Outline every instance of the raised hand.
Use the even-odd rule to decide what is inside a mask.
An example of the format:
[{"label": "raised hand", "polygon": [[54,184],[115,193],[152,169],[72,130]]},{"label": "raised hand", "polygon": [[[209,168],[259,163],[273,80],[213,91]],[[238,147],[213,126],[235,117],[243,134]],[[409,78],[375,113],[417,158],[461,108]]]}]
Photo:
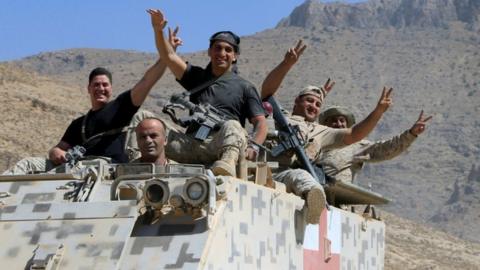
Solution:
[{"label": "raised hand", "polygon": [[417,120],[411,128],[410,131],[410,133],[416,136],[417,136],[424,132],[424,131],[426,127],[426,122],[433,118],[432,117],[432,116],[425,117],[425,119],[423,116],[424,112],[425,111],[421,110],[420,114]]},{"label": "raised hand", "polygon": [[183,45],[183,41],[177,36],[179,29],[178,25],[172,32],[172,30],[169,26],[168,31],[168,39],[170,44],[175,51],[176,51],[177,47]]},{"label": "raised hand", "polygon": [[148,13],[151,15],[151,22],[154,29],[159,31],[163,30],[166,25],[167,25],[167,21],[163,14],[160,10],[156,9],[148,9],[147,12]]},{"label": "raised hand", "polygon": [[287,52],[285,55],[284,60],[285,63],[289,65],[293,65],[297,62],[299,58],[303,53],[307,46],[305,44],[304,45],[302,40],[299,40],[296,45],[295,47],[291,47]]},{"label": "raised hand", "polygon": [[391,88],[387,90],[387,87],[384,87],[382,91],[382,93],[377,105],[376,109],[380,110],[383,114],[393,103],[393,99],[392,101],[391,95],[393,90],[393,88]]},{"label": "raised hand", "polygon": [[324,87],[322,87],[326,94],[328,94],[333,88],[335,84],[335,81],[331,81],[331,80],[329,77],[326,82],[323,86]]}]

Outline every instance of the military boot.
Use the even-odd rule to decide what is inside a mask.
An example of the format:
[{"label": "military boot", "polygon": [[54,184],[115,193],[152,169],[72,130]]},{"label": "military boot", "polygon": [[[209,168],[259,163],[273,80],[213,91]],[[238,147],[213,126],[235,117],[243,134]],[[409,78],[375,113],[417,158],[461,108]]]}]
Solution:
[{"label": "military boot", "polygon": [[326,197],[322,187],[318,186],[320,187],[314,187],[309,191],[308,191],[306,195],[307,213],[307,218],[306,216],[307,223],[312,224],[317,224],[319,223],[321,214],[323,210],[326,206]]},{"label": "military boot", "polygon": [[228,147],[223,150],[223,151],[220,159],[214,162],[211,168],[212,172],[216,175],[231,176],[236,177],[236,165],[238,160],[239,154],[239,150],[236,148],[232,147]]}]

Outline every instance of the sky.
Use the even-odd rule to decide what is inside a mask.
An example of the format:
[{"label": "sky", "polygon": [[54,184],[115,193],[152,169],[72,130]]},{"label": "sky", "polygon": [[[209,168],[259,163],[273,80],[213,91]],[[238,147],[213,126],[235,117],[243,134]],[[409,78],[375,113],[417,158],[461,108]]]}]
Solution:
[{"label": "sky", "polygon": [[[0,61],[6,61],[18,59],[43,52],[75,48],[99,48],[132,50],[146,52],[155,52],[152,30],[149,17],[145,10],[149,8],[158,8],[164,12],[170,26],[180,25],[180,36],[184,41],[184,45],[178,49],[180,53],[191,52],[206,49],[210,35],[221,30],[230,30],[241,36],[250,35],[276,26],[279,21],[290,14],[294,8],[302,4],[304,0],[178,0],[20,0],[2,0],[0,12]],[[358,0],[348,0],[345,2],[358,2]]]}]

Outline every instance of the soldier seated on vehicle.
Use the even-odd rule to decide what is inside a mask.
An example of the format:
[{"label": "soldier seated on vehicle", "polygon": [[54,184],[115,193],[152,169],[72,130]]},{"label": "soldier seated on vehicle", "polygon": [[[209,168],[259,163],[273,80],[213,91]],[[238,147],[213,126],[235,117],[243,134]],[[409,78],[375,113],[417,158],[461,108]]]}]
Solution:
[{"label": "soldier seated on vehicle", "polygon": [[[55,170],[65,164],[55,165],[50,159],[43,157],[27,157],[19,161],[12,167],[2,173],[4,175],[14,175],[38,173],[42,173]],[[146,118],[155,116],[151,112],[144,110],[139,110],[133,117],[130,123],[127,127],[124,127],[122,132],[125,136],[125,144],[123,150],[128,159],[131,160],[138,158],[140,154],[134,129],[140,121]],[[90,159],[96,157],[94,156],[86,156],[83,152],[81,159],[86,158]],[[101,156],[95,156],[109,161],[111,162],[111,158]],[[68,150],[70,151],[74,148]]]},{"label": "soldier seated on vehicle", "polygon": [[[300,91],[295,100],[292,115],[287,118],[290,124],[299,127],[300,132],[306,143],[304,146],[307,157],[311,160],[315,160],[319,154],[326,149],[342,147],[359,141],[369,134],[392,103],[391,95],[392,89],[388,90],[384,87],[380,98],[374,110],[360,123],[350,128],[334,129],[321,125],[317,122],[320,111],[320,107],[326,94],[331,90],[332,84],[328,82],[323,88],[310,86]],[[272,159],[279,162],[280,172],[274,175],[273,179],[284,183],[289,191],[305,199],[307,207],[307,222],[315,224],[319,222],[320,215],[326,204],[326,198],[323,188],[310,173],[302,169],[290,169],[298,166],[291,150],[277,157]],[[289,49],[282,62],[269,73],[262,85],[262,99],[276,93],[283,79],[306,47],[299,41],[296,47]]]},{"label": "soldier seated on vehicle", "polygon": [[145,163],[153,163],[156,165],[160,165],[162,166],[171,163],[167,158],[165,154],[165,147],[167,144],[167,128],[164,122],[160,118],[154,117],[147,117],[140,122],[135,129],[136,137],[139,149],[141,154],[139,158],[135,159],[130,162],[136,163],[140,162]]},{"label": "soldier seated on vehicle", "polygon": [[[143,103],[154,85],[163,75],[166,69],[166,62],[162,59],[158,59],[155,64],[148,69],[142,78],[133,88],[122,93],[111,102],[112,92],[112,75],[107,69],[100,67],[93,69],[89,76],[87,89],[90,97],[91,107],[87,114],[78,118],[71,122],[61,140],[48,152],[48,159],[42,158],[26,158],[20,161],[12,168],[8,170],[3,174],[23,174],[31,172],[43,172],[48,171],[66,162],[66,154],[68,150],[78,145],[86,149],[85,156],[100,156],[109,158],[114,162],[125,162],[129,160],[128,153],[125,149],[125,142],[129,140],[124,129],[129,125],[140,107]],[[176,35],[177,31],[169,33],[169,46],[174,50],[183,43]]]},{"label": "soldier seated on vehicle", "polygon": [[173,50],[164,37],[163,30],[167,22],[162,12],[158,10],[149,10],[153,27],[155,31],[156,46],[162,58],[166,59],[167,66],[172,72],[179,83],[190,92],[190,101],[196,104],[203,104],[208,103],[226,115],[230,115],[232,120],[226,121],[219,130],[212,134],[205,141],[200,141],[179,132],[170,132],[166,152],[169,157],[179,162],[186,163],[193,163],[212,164],[212,171],[217,175],[225,175],[236,176],[236,164],[241,155],[251,160],[255,159],[257,153],[254,146],[247,144],[247,135],[243,127],[247,119],[254,125],[253,141],[261,145],[265,139],[267,130],[266,125],[265,115],[260,98],[253,84],[242,78],[233,71],[240,51],[240,37],[229,31],[222,31],[211,35],[208,51],[210,62],[205,69],[186,62]]},{"label": "soldier seated on vehicle", "polygon": [[[426,124],[433,116],[424,117],[422,109],[418,118],[411,128],[406,130],[402,133],[387,140],[377,141],[373,142],[368,140],[363,140],[342,148],[332,149],[322,151],[315,161],[315,163],[323,168],[327,176],[334,180],[352,183],[357,173],[362,169],[365,162],[378,162],[391,159],[399,155],[406,150],[414,142],[418,135],[422,134],[426,128]],[[336,106],[326,110],[320,114],[319,123],[326,126],[336,129],[350,128],[355,122],[355,117],[347,108]]]}]

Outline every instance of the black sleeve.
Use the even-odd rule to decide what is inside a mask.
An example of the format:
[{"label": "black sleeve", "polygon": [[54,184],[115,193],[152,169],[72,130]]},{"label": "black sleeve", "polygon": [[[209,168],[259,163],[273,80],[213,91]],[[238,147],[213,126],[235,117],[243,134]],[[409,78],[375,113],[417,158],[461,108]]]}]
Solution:
[{"label": "black sleeve", "polygon": [[128,90],[122,93],[116,98],[122,108],[129,109],[127,110],[133,109],[137,109],[140,107],[134,105],[131,96],[131,90]]},{"label": "black sleeve", "polygon": [[265,112],[259,95],[256,89],[253,85],[248,86],[245,91],[246,109],[246,115],[248,119],[252,118],[253,117],[261,115],[265,115]]},{"label": "black sleeve", "polygon": [[84,116],[81,117],[76,119],[70,123],[61,139],[61,141],[68,143],[71,147],[82,144],[81,131],[81,126]]},{"label": "black sleeve", "polygon": [[178,81],[186,90],[191,90],[198,86],[199,85],[204,82],[205,71],[202,67],[194,66],[187,62],[187,68],[184,73],[181,79],[176,81]]},{"label": "black sleeve", "polygon": [[131,90],[127,90],[119,95],[113,102],[108,103],[106,107],[104,108],[104,112],[107,116],[111,114],[112,118],[110,119],[110,123],[108,123],[110,129],[121,127],[129,125],[130,122],[134,114],[138,111],[139,107],[135,106],[132,101],[131,96]]}]

